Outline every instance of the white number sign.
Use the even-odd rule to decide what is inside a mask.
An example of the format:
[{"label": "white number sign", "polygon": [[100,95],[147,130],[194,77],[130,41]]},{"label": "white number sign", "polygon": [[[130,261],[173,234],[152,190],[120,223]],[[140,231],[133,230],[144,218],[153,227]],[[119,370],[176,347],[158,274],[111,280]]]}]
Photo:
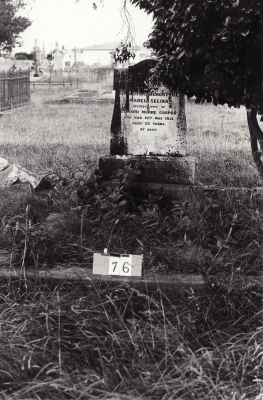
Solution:
[{"label": "white number sign", "polygon": [[93,274],[98,275],[111,275],[135,277],[136,276],[141,276],[142,272],[142,255],[122,254],[111,253],[113,254],[107,253],[107,249],[104,249],[104,253],[94,253],[93,258]]},{"label": "white number sign", "polygon": [[109,259],[108,275],[110,275],[131,276],[132,262],[132,255],[120,255],[119,257],[115,256],[110,256]]}]

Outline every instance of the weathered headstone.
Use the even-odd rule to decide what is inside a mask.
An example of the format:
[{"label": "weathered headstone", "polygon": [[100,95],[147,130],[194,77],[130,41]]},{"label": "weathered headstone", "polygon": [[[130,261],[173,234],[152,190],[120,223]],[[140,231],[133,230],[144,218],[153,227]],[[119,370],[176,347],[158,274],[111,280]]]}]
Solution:
[{"label": "weathered headstone", "polygon": [[155,82],[154,84],[149,80],[150,72],[157,61],[151,60],[145,60],[127,69],[116,69],[114,77],[114,87],[116,95],[111,128],[111,135],[110,156],[100,157],[100,168],[104,179],[108,179],[113,172],[127,164],[135,165],[143,156],[145,168],[141,178],[145,182],[169,184],[194,184],[194,158],[186,155],[187,145],[186,136],[187,135],[184,102],[183,94],[173,92],[166,87]]}]

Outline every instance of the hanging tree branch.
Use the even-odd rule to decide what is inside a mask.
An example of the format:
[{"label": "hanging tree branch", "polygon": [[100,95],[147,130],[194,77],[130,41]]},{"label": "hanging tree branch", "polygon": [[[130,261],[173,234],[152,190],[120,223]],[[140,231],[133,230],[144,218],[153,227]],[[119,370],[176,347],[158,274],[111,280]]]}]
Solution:
[{"label": "hanging tree branch", "polygon": [[130,13],[127,8],[127,0],[123,0],[121,4],[120,13],[121,13],[121,17],[123,21],[123,25],[121,30],[120,32],[125,30],[126,27],[127,31],[125,38],[124,37],[123,42],[127,42],[126,43],[130,42],[132,44],[130,45],[136,46],[135,41],[135,30],[133,20]]},{"label": "hanging tree branch", "polygon": [[[120,8],[120,15],[122,19],[123,23],[121,28],[118,34],[122,34],[122,39],[119,46],[115,49],[114,56],[115,61],[124,62],[130,59],[135,57],[134,49],[137,48],[135,37],[135,29],[132,17],[127,7],[127,0],[122,0]],[[98,9],[98,2],[104,6],[104,0],[96,0],[93,4],[93,9],[96,10]],[[76,0],[77,3],[80,0]]]}]

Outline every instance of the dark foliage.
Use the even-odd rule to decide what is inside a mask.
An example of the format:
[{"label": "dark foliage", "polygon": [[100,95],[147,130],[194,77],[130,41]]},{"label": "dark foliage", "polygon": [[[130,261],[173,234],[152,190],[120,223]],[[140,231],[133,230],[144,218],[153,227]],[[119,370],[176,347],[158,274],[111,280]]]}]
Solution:
[{"label": "dark foliage", "polygon": [[170,87],[177,89],[190,96],[196,96],[198,101],[206,100],[215,104],[227,104],[231,106],[243,105],[259,109],[260,105],[261,85],[261,48],[262,44],[260,12],[260,0],[156,0],[131,0],[131,2],[154,16],[155,24],[151,36],[150,45],[159,53],[158,64],[155,70],[160,79]]},{"label": "dark foliage", "polygon": [[29,54],[25,52],[18,52],[20,53],[15,53],[15,59],[18,60],[33,60],[33,54]]},{"label": "dark foliage", "polygon": [[135,54],[132,50],[130,41],[128,44],[121,42],[120,47],[115,49],[114,56],[115,62],[124,62],[130,59],[131,58],[135,58]]},{"label": "dark foliage", "polygon": [[17,16],[17,12],[24,7],[25,4],[21,0],[17,1],[11,0],[2,0],[0,3],[0,50],[5,51],[10,51],[15,45],[20,44],[19,37],[20,33],[24,31],[28,27],[32,24],[29,19],[21,16]]}]

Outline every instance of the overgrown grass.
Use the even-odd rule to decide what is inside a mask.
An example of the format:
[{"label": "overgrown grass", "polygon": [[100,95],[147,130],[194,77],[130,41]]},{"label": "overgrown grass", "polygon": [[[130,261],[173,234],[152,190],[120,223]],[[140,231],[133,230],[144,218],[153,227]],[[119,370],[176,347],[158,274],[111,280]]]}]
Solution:
[{"label": "overgrown grass", "polygon": [[1,204],[0,216],[2,221],[0,239],[3,247],[13,253],[12,262],[16,265],[23,265],[36,268],[46,265],[51,266],[55,263],[83,265],[92,268],[92,253],[107,247],[110,252],[144,254],[144,269],[158,271],[165,273],[175,272],[182,273],[201,273],[205,275],[227,273],[239,276],[248,275],[261,276],[263,256],[262,237],[262,199],[257,193],[232,191],[203,193],[202,188],[189,190],[187,199],[180,203],[171,199],[163,191],[153,195],[146,187],[137,188],[133,186],[133,179],[141,171],[128,169],[118,173],[106,187],[101,184],[99,176],[90,176],[89,166],[80,166],[66,177],[52,190],[39,192],[33,197],[31,191],[19,191],[15,186],[0,192]]},{"label": "overgrown grass", "polygon": [[[103,399],[262,400],[262,314],[260,285],[240,285],[238,278],[261,275],[263,258],[262,235],[262,200],[252,192],[209,192],[193,189],[184,203],[175,202],[163,193],[152,194],[145,188],[137,189],[130,186],[140,169],[119,171],[106,187],[101,184],[99,175],[90,175],[97,165],[98,157],[109,152],[109,130],[113,105],[55,104],[56,100],[65,93],[56,89],[32,94],[32,103],[23,108],[13,110],[1,119],[1,130],[6,133],[0,139],[1,156],[13,163],[18,163],[35,172],[55,173],[62,179],[53,190],[37,192],[35,196],[23,184],[0,191],[0,245],[0,265],[37,269],[44,266],[65,265],[92,266],[92,253],[106,247],[112,252],[144,254],[144,269],[159,273],[199,273],[216,276],[215,283],[207,284],[206,290],[199,293],[190,289],[184,295],[175,293],[170,300],[158,289],[154,294],[148,290],[141,292],[126,284],[117,286],[89,281],[73,283],[35,278],[0,278],[0,397],[12,400],[25,399]],[[188,103],[189,152],[197,157],[197,181],[218,186],[258,186],[262,183],[252,165],[244,113],[207,105],[202,107]]]},{"label": "overgrown grass", "polygon": [[[39,266],[48,263],[73,261],[91,266],[93,252],[108,246],[110,251],[143,253],[145,258],[145,268],[166,271],[213,273],[229,272],[260,274],[262,259],[262,200],[252,192],[244,193],[234,192],[204,194],[194,189],[183,204],[177,204],[166,198],[164,193],[153,196],[146,190],[129,190],[131,171],[124,171],[110,184],[108,189],[99,187],[99,180],[88,179],[96,167],[99,156],[108,152],[110,123],[113,105],[92,103],[88,105],[74,104],[57,104],[56,100],[66,93],[60,89],[52,88],[32,94],[32,103],[23,108],[17,108],[1,119],[2,129],[7,132],[1,139],[2,156],[36,172],[57,174],[62,180],[53,191],[39,193],[34,199],[31,192],[11,188],[0,193],[1,198],[2,242],[10,250],[15,245],[17,253],[13,260],[20,259],[20,255],[24,250],[25,237],[27,245],[26,260],[29,265]],[[249,163],[250,154],[245,111],[207,105],[201,106],[188,102],[186,108],[189,133],[189,148],[197,157],[197,180],[217,186],[237,186],[241,183],[249,187],[260,184],[258,173]],[[76,209],[88,205],[89,209],[80,235],[81,213]],[[45,220],[51,213],[50,220]]]},{"label": "overgrown grass", "polygon": [[[86,160],[98,162],[99,156],[109,153],[110,127],[113,109],[113,104],[99,104],[93,103],[89,105],[77,104],[55,104],[56,100],[60,99],[72,89],[68,87],[54,87],[48,88],[40,87],[31,94],[31,103],[25,107],[12,110],[11,115],[7,114],[1,118],[1,131],[5,134],[0,136],[0,156],[8,158],[10,162],[18,163],[35,171],[61,171]],[[188,135],[188,153],[196,157],[196,180],[200,183],[225,187],[242,186],[248,187],[261,186],[263,182],[253,164],[250,148],[248,127],[247,126],[245,109],[232,109],[225,107],[209,105],[197,105],[191,102],[186,102],[186,108]]]},{"label": "overgrown grass", "polygon": [[237,399],[261,399],[262,353],[262,329],[259,324],[261,314],[259,309],[260,299],[258,294],[249,291],[241,293],[234,291],[230,293],[214,288],[200,294],[191,291],[183,297],[177,296],[176,301],[171,302],[161,293],[142,293],[126,284],[114,287],[108,284],[97,284],[93,282],[71,283],[51,281],[1,280],[1,332],[0,383],[1,397],[11,399],[88,399],[92,398],[107,399]]},{"label": "overgrown grass", "polygon": [[250,139],[246,116],[246,111],[244,107],[237,109],[222,106],[216,107],[212,104],[198,105],[191,102],[186,102],[186,110],[188,133],[188,150],[191,155],[195,156],[197,161],[196,170],[196,180],[206,185],[212,185],[224,187],[245,187],[262,186],[262,181],[253,163],[250,147]]},{"label": "overgrown grass", "polygon": [[9,163],[17,163],[33,171],[44,173],[52,172],[61,173],[85,160],[97,162],[100,155],[108,152],[109,140],[109,130],[111,119],[112,105],[94,103],[89,106],[78,104],[56,104],[55,100],[64,96],[66,92],[65,90],[51,87],[51,90],[47,89],[31,94],[31,103],[22,108],[18,108],[3,116],[1,120],[1,131],[5,133],[0,138],[0,156],[8,159]]}]

